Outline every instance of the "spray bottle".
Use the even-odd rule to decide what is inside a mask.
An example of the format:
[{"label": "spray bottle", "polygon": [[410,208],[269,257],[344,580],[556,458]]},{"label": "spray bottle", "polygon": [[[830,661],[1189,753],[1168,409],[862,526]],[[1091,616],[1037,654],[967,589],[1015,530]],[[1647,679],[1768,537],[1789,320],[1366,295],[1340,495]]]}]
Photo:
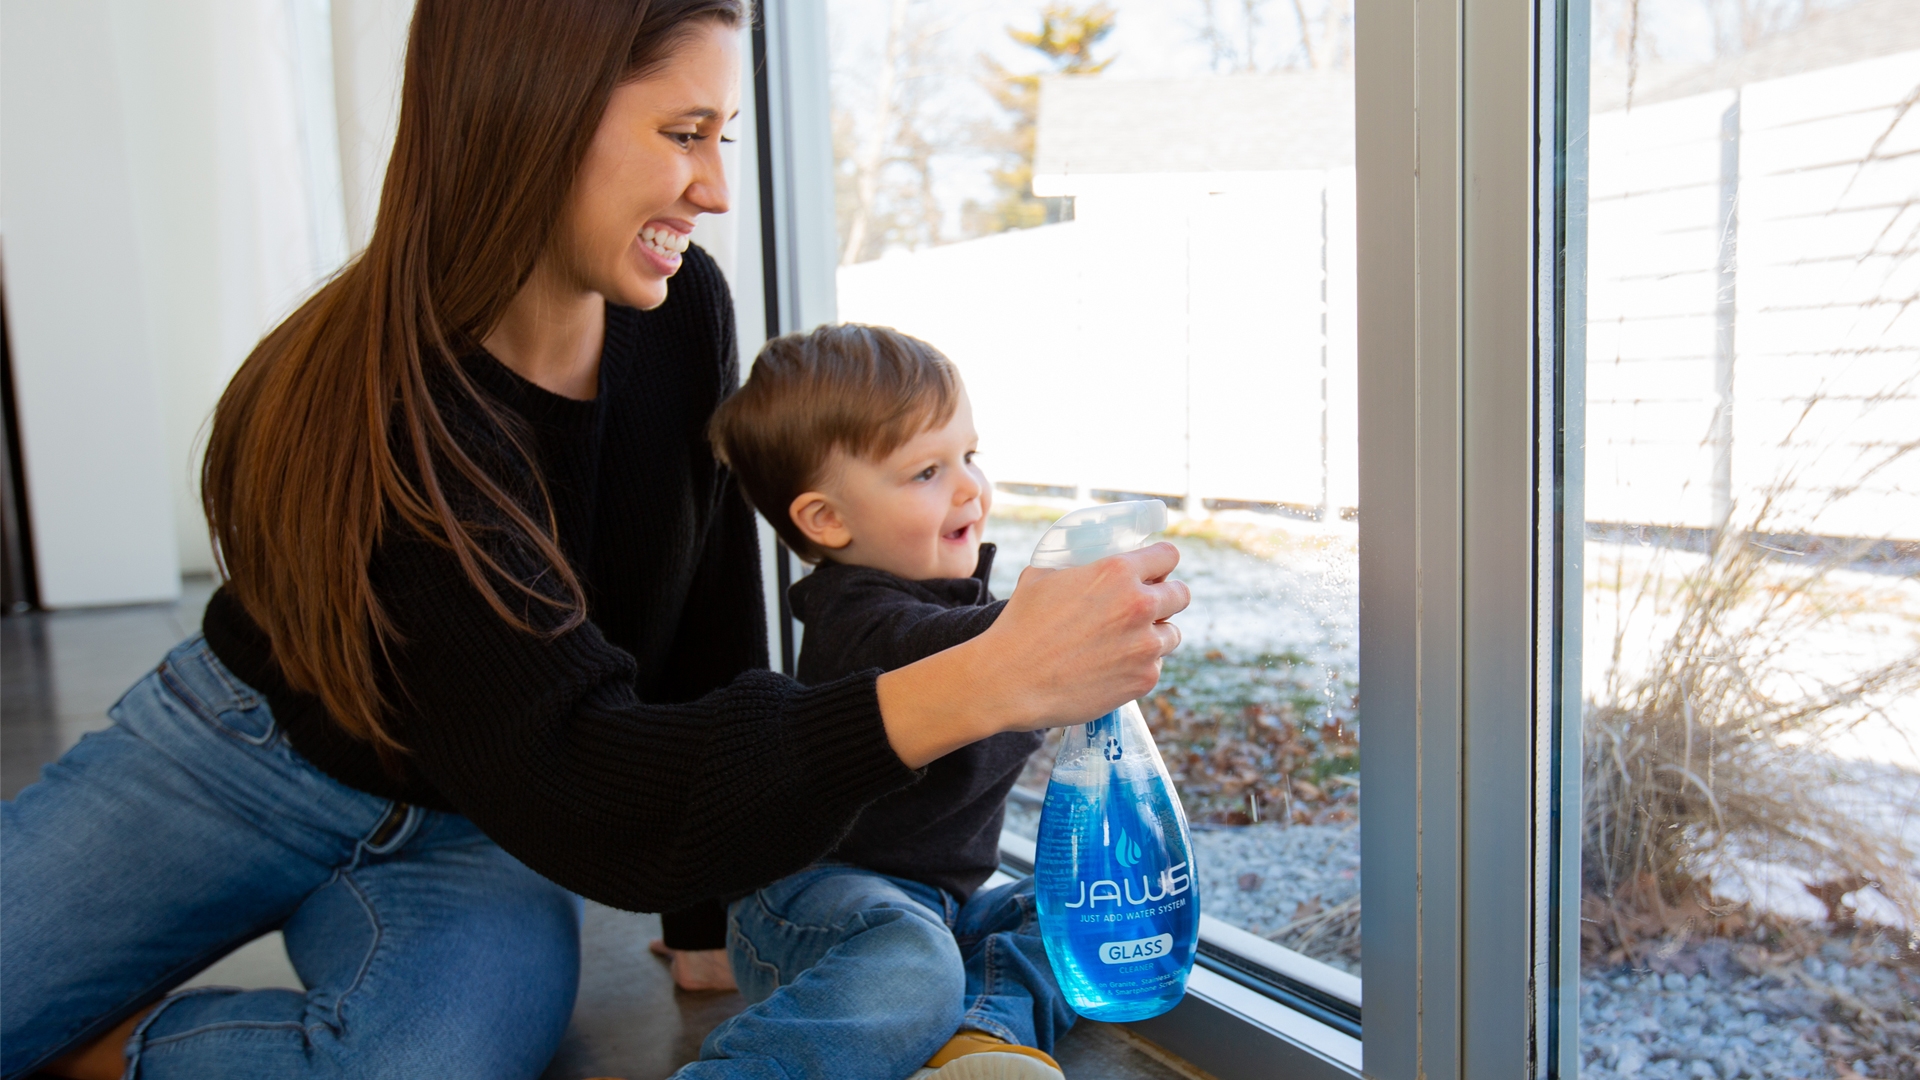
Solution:
[{"label": "spray bottle", "polygon": [[[1187,820],[1137,703],[1130,702],[1098,719],[1066,729],[1047,791],[1036,842],[1036,897],[1043,941],[1058,982],[1076,1013],[1099,1021],[1128,1022],[1159,1015],[1181,1001],[1196,953],[1200,907]],[[1166,526],[1166,504],[1153,500],[1107,504],[1070,512],[1054,524],[1038,543],[1031,564],[1037,567],[1066,569],[1137,548]]]}]

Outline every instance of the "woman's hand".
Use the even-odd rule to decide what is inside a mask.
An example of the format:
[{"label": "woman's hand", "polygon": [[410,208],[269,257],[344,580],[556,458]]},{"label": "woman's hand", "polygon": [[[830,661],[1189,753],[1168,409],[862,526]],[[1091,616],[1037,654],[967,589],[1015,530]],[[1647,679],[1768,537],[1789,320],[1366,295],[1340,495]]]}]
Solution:
[{"label": "woman's hand", "polygon": [[1088,721],[1149,692],[1158,681],[1161,658],[1179,646],[1180,634],[1166,619],[1184,609],[1191,598],[1184,583],[1166,580],[1180,559],[1176,547],[1164,542],[1078,568],[1054,571],[1026,570],[1019,588],[993,627],[974,640],[880,677],[880,706],[890,741],[905,765],[916,768],[955,749],[1000,731],[1027,730]]},{"label": "woman's hand", "polygon": [[1006,702],[1008,724],[998,730],[1051,727],[1090,720],[1150,692],[1158,682],[1162,658],[1176,649],[1182,636],[1166,619],[1187,607],[1190,597],[1184,582],[1166,580],[1179,561],[1178,548],[1165,542],[1071,570],[1024,570],[1019,587],[994,626],[973,643],[993,655],[990,669],[1018,690],[1019,703]]}]

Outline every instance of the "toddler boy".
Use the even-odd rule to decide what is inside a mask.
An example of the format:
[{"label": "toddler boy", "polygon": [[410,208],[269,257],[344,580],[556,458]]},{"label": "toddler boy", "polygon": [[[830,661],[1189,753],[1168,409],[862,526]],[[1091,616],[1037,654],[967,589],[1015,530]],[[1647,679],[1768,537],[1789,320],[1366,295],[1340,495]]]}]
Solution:
[{"label": "toddler boy", "polygon": [[[732,1076],[739,1066],[775,1064],[787,1075],[883,1080],[936,1076],[943,1080],[1063,1080],[1047,1049],[1075,1020],[1054,979],[1039,938],[1031,878],[982,892],[978,888],[995,871],[1006,796],[1041,735],[1000,733],[932,762],[918,782],[867,807],[830,858],[729,905],[729,955],[737,983],[752,1006],[716,1030],[683,1077]],[[718,455],[789,548],[818,567],[788,591],[793,612],[806,625],[797,676],[811,685],[872,668],[891,670],[964,642],[988,628],[1004,606],[987,591],[994,546],[980,542],[992,490],[973,460],[977,441],[967,394],[952,363],[926,343],[887,328],[841,324],[768,342],[744,386],[718,409],[709,429]]]}]

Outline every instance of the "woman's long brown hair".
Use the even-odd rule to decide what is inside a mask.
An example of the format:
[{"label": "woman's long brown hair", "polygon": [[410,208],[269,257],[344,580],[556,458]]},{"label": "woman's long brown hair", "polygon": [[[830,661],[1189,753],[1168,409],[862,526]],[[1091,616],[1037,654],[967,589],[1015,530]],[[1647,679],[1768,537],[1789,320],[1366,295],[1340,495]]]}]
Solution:
[{"label": "woman's long brown hair", "polygon": [[[274,657],[291,687],[317,695],[344,730],[373,744],[390,766],[402,747],[387,728],[374,657],[397,641],[395,623],[371,585],[368,562],[388,528],[409,527],[447,548],[499,618],[534,633],[523,612],[545,604],[558,618],[539,620],[548,632],[563,632],[585,619],[582,586],[560,550],[551,510],[522,505],[456,442],[428,386],[457,386],[520,449],[513,427],[462,372],[458,357],[477,348],[530,275],[561,219],[573,180],[614,88],[656,69],[703,19],[738,27],[746,17],[742,0],[419,0],[410,28],[397,133],[368,249],[262,340],[236,374],[216,407],[202,473],[203,504],[228,587],[270,639]],[[470,490],[557,575],[559,600],[506,572],[479,539],[482,527],[457,511],[448,484]]]}]

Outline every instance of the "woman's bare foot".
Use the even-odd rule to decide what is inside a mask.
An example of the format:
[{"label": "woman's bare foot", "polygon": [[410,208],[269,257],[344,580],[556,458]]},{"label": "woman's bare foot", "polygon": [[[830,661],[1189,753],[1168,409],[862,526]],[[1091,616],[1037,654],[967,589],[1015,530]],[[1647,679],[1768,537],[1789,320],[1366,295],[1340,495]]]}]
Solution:
[{"label": "woman's bare foot", "polygon": [[43,1067],[46,1074],[71,1080],[119,1080],[126,1072],[126,1045],[135,1027],[153,1010],[149,1007],[128,1018],[89,1044],[66,1055]]},{"label": "woman's bare foot", "polygon": [[726,950],[677,950],[667,947],[662,939],[654,939],[648,944],[652,954],[671,960],[670,970],[676,986],[682,990],[704,992],[737,990],[736,984]]}]

